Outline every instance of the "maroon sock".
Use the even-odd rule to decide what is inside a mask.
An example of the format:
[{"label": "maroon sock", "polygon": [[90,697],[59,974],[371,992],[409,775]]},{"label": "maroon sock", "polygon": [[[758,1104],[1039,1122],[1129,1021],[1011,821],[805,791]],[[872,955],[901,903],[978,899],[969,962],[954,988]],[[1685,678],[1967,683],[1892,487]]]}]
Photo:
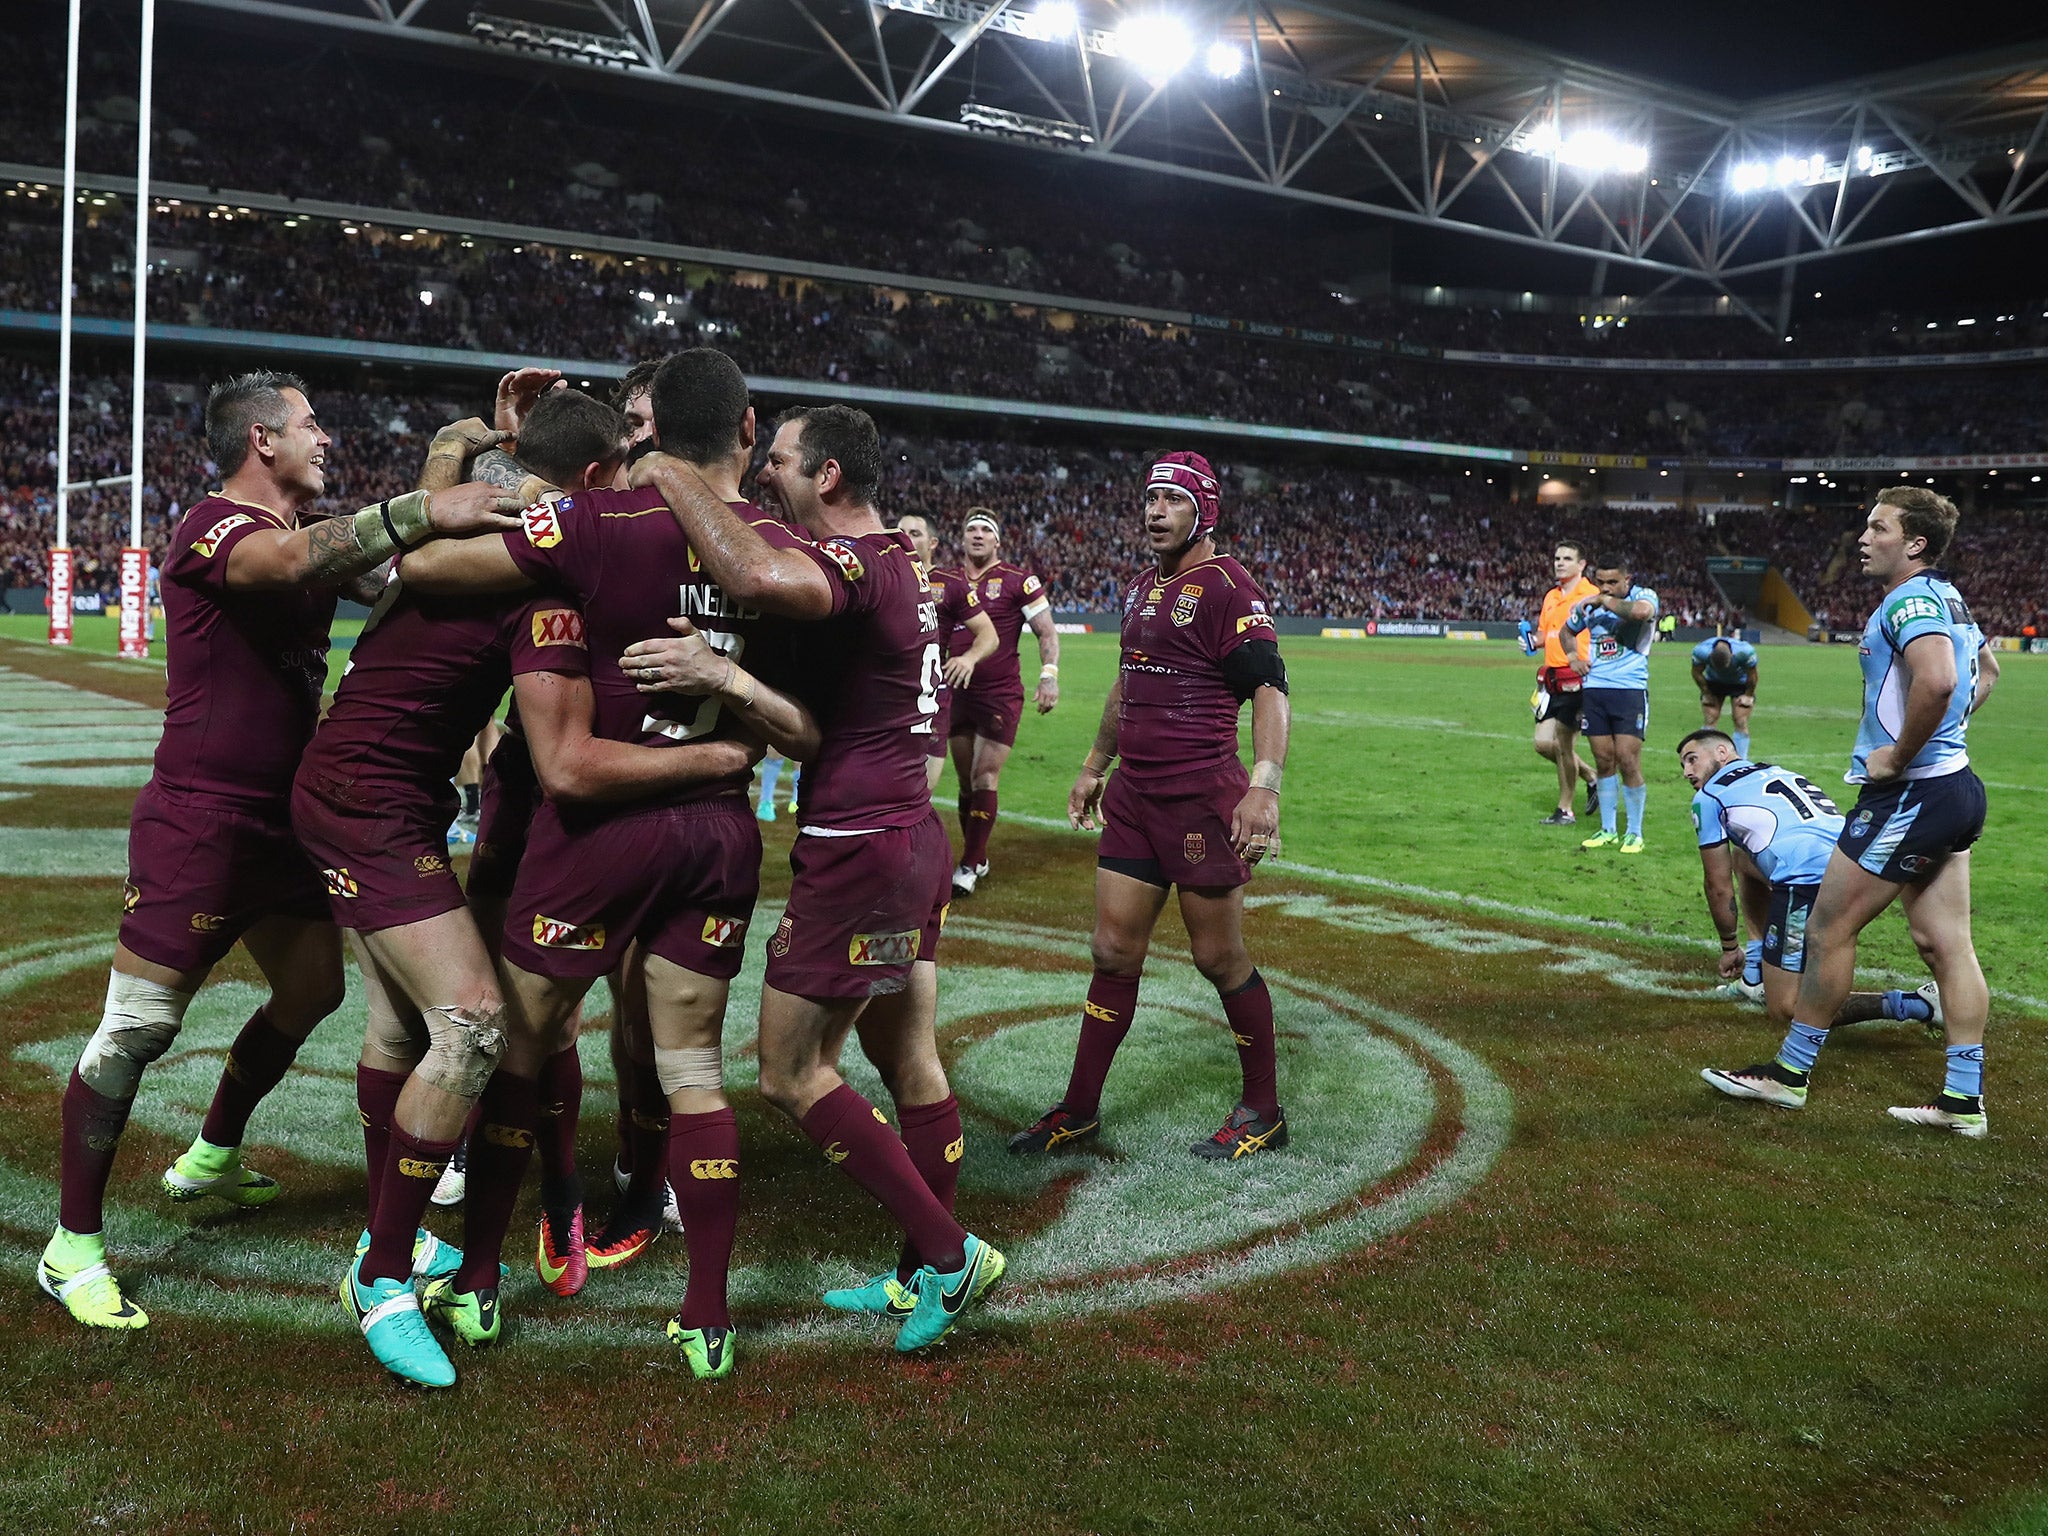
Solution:
[{"label": "maroon sock", "polygon": [[[929,1105],[899,1106],[900,1134],[914,1167],[938,1201],[950,1213],[954,1210],[961,1158],[964,1153],[964,1136],[956,1097],[951,1096]],[[907,1241],[898,1257],[897,1278],[906,1283],[922,1261]]]},{"label": "maroon sock", "polygon": [[945,1272],[964,1266],[964,1232],[920,1176],[903,1142],[892,1132],[885,1117],[859,1093],[843,1083],[812,1106],[799,1123],[801,1131],[824,1150],[827,1158],[890,1210],[924,1260]]},{"label": "maroon sock", "polygon": [[661,1190],[668,1173],[668,1152],[672,1117],[667,1098],[651,1064],[630,1062],[627,1076],[621,1080],[621,1136],[628,1153],[624,1165],[629,1171],[623,1207],[639,1213],[658,1212],[662,1202]]},{"label": "maroon sock", "polygon": [[961,861],[971,869],[986,861],[990,837],[997,817],[998,793],[994,790],[975,790],[970,795],[968,808],[963,824],[964,845]]},{"label": "maroon sock", "polygon": [[269,1021],[266,1006],[258,1009],[241,1029],[229,1052],[211,1105],[199,1135],[214,1146],[240,1147],[249,1118],[260,1101],[280,1082],[293,1063],[301,1042],[278,1031]]},{"label": "maroon sock", "polygon": [[729,1107],[705,1113],[672,1115],[667,1141],[666,1168],[683,1216],[689,1275],[679,1318],[684,1328],[730,1327],[727,1297],[727,1281],[739,1210],[739,1142],[734,1111]]},{"label": "maroon sock", "polygon": [[381,1189],[382,1174],[388,1163],[392,1123],[398,1100],[409,1074],[392,1072],[358,1064],[356,1081],[359,1118],[362,1126],[366,1160],[369,1219],[373,1225]]},{"label": "maroon sock", "polygon": [[133,1101],[109,1099],[86,1084],[74,1068],[62,1101],[62,1133],[60,1160],[60,1224],[68,1231],[83,1235],[102,1231],[104,1193],[122,1133],[130,1113]]},{"label": "maroon sock", "polygon": [[534,1125],[541,1169],[541,1193],[545,1208],[560,1217],[565,1225],[582,1199],[582,1185],[577,1167],[575,1145],[580,1116],[583,1085],[582,1070],[574,1044],[543,1061],[536,1083],[538,1118]]},{"label": "maroon sock", "polygon": [[371,1226],[371,1244],[359,1267],[363,1280],[410,1278],[414,1239],[435,1186],[458,1141],[432,1141],[415,1137],[394,1121],[390,1128],[389,1151]]},{"label": "maroon sock", "polygon": [[1267,1121],[1278,1114],[1276,1047],[1271,994],[1257,969],[1237,990],[1219,995],[1239,1054],[1244,1083],[1242,1101]]},{"label": "maroon sock", "polygon": [[1130,1028],[1141,979],[1139,975],[1121,975],[1095,971],[1086,1000],[1073,1070],[1062,1101],[1071,1112],[1085,1119],[1097,1114],[1101,1092],[1114,1056]]},{"label": "maroon sock", "polygon": [[963,775],[963,784],[959,791],[956,804],[963,846],[963,850],[972,841],[971,823],[972,801],[972,791],[965,784]]},{"label": "maroon sock", "polygon": [[492,1076],[480,1101],[478,1123],[468,1150],[463,1249],[464,1259],[455,1287],[459,1292],[498,1287],[501,1252],[523,1180],[534,1151],[539,1112],[536,1081],[500,1069]]}]

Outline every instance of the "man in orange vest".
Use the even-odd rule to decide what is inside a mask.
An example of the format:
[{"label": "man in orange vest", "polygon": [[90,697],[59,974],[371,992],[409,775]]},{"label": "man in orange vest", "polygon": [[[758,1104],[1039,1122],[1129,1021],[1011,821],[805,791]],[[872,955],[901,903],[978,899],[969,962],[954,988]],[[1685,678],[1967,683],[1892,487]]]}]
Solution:
[{"label": "man in orange vest", "polygon": [[1537,627],[1522,626],[1525,652],[1542,657],[1533,702],[1536,722],[1532,744],[1538,754],[1556,764],[1559,800],[1555,812],[1543,819],[1543,825],[1568,826],[1575,824],[1573,805],[1577,784],[1585,782],[1591,810],[1595,779],[1592,768],[1577,756],[1583,677],[1588,657],[1589,635],[1567,636],[1563,627],[1574,605],[1599,593],[1585,575],[1586,557],[1577,542],[1563,539],[1553,550],[1553,569],[1556,585],[1545,594]]}]

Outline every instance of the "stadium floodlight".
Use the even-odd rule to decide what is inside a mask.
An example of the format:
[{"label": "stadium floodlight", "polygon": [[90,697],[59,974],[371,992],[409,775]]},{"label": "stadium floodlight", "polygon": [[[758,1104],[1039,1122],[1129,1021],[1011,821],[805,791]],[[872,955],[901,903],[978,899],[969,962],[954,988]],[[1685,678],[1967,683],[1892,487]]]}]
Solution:
[{"label": "stadium floodlight", "polygon": [[1866,172],[1873,172],[1874,153],[1870,145],[1862,145],[1857,148],[1855,156],[1855,165],[1858,170]]},{"label": "stadium floodlight", "polygon": [[1226,80],[1236,77],[1241,71],[1245,62],[1244,51],[1233,44],[1219,41],[1211,45],[1207,52],[1206,63],[1209,73],[1217,79]]},{"label": "stadium floodlight", "polygon": [[1156,86],[1176,75],[1190,63],[1194,55],[1194,45],[1184,24],[1176,18],[1159,11],[1132,17],[1116,29],[1114,39],[1118,55]]},{"label": "stadium floodlight", "polygon": [[1626,144],[1607,131],[1599,129],[1581,129],[1564,138],[1556,147],[1555,154],[1560,163],[1595,174],[1611,171],[1638,175],[1647,168],[1649,157],[1646,146]]},{"label": "stadium floodlight", "polygon": [[1524,140],[1526,152],[1537,155],[1551,156],[1557,154],[1561,141],[1557,127],[1553,122],[1546,120],[1529,131]]},{"label": "stadium floodlight", "polygon": [[1769,169],[1764,163],[1751,161],[1738,163],[1732,167],[1729,179],[1730,189],[1737,194],[1759,191],[1768,184],[1770,174]]},{"label": "stadium floodlight", "polygon": [[424,288],[418,291],[418,301],[422,306],[431,307],[434,301],[434,295],[433,290]]},{"label": "stadium floodlight", "polygon": [[1028,18],[1029,28],[1033,35],[1044,41],[1063,41],[1072,37],[1079,28],[1079,12],[1071,0],[1049,0],[1046,4],[1040,5]]}]

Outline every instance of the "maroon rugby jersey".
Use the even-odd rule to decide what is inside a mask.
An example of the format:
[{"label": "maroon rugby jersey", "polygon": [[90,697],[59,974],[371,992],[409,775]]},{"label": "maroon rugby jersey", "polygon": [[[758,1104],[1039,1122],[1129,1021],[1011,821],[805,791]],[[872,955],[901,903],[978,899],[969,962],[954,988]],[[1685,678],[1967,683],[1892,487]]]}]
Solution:
[{"label": "maroon rugby jersey", "polygon": [[[928,573],[928,591],[936,604],[937,640],[942,658],[967,651],[973,641],[971,635],[956,649],[952,643],[956,630],[964,633],[969,618],[982,610],[976,587],[959,570],[937,569]],[[950,686],[944,683],[942,671],[938,695],[943,700],[950,691]]]},{"label": "maroon rugby jersey", "polygon": [[559,598],[426,594],[405,590],[402,578],[390,585],[359,639],[331,706],[305,754],[304,769],[340,791],[369,790],[380,804],[402,798],[444,803],[451,815],[457,796],[450,782],[469,746],[509,687],[513,671],[562,670],[551,658],[574,652],[567,670],[582,671],[585,647],[582,614]]},{"label": "maroon rugby jersey", "polygon": [[803,767],[799,828],[854,831],[912,827],[932,814],[925,766],[943,678],[936,603],[905,536],[892,530],[792,543],[816,561],[832,583],[834,615],[804,631],[802,692],[819,719],[823,740],[816,759]]},{"label": "maroon rugby jersey", "polygon": [[[569,597],[583,612],[596,714],[596,736],[651,747],[731,738],[745,733],[716,698],[640,693],[619,667],[619,657],[634,642],[669,637],[668,618],[686,615],[710,643],[773,687],[788,685],[791,625],[732,600],[702,567],[658,489],[585,491],[529,507],[522,514],[523,529],[500,535],[518,568],[539,585]],[[725,778],[680,788],[663,797],[633,802],[633,808],[744,793],[752,773],[743,771]],[[805,546],[802,537],[745,502],[731,504],[771,543]]]},{"label": "maroon rugby jersey", "polygon": [[336,602],[334,592],[295,588],[231,591],[225,582],[229,556],[240,540],[262,530],[290,531],[292,525],[270,510],[213,493],[195,504],[182,518],[167,549],[160,580],[167,635],[167,704],[163,733],[155,755],[154,782],[164,790],[285,822],[294,774],[317,721]]},{"label": "maroon rugby jersey", "polygon": [[[981,609],[990,617],[997,631],[998,645],[994,652],[978,664],[973,679],[961,693],[1000,696],[1014,695],[1021,687],[1018,653],[1022,630],[1029,619],[1050,605],[1041,580],[1021,566],[999,560],[977,578],[960,569],[938,573],[957,578],[974,589]],[[964,624],[950,638],[948,655],[963,654],[972,643]]]},{"label": "maroon rugby jersey", "polygon": [[1169,578],[1148,571],[1126,589],[1122,622],[1118,750],[1124,770],[1136,778],[1159,781],[1211,771],[1237,756],[1240,702],[1225,680],[1219,663],[1248,640],[1277,638],[1263,593],[1236,559],[1220,555]]}]

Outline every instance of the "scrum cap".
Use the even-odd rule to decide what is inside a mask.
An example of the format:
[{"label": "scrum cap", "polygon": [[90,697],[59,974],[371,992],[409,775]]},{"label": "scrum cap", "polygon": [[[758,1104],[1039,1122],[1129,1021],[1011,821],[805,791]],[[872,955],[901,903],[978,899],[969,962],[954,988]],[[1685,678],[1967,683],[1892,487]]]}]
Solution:
[{"label": "scrum cap", "polygon": [[1147,483],[1149,487],[1163,485],[1173,487],[1189,497],[1196,509],[1196,518],[1188,540],[1189,544],[1212,535],[1220,513],[1219,484],[1207,459],[1198,453],[1175,452],[1163,455],[1151,468]]}]

